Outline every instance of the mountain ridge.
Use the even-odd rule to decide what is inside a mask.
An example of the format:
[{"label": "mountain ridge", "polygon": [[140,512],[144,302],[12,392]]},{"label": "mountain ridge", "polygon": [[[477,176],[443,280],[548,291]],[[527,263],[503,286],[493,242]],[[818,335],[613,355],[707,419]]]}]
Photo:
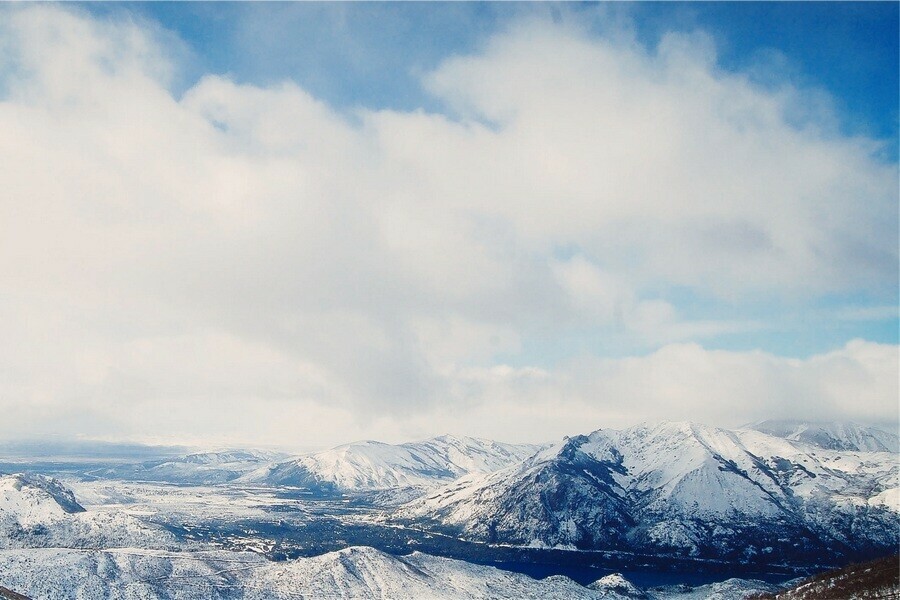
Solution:
[{"label": "mountain ridge", "polygon": [[56,479],[39,475],[15,474],[0,476],[0,549],[43,547],[81,548],[101,548],[132,545],[162,548],[172,547],[175,543],[174,537],[163,529],[150,525],[123,512],[101,512],[89,511],[79,504],[72,492]]},{"label": "mountain ridge", "polygon": [[810,560],[823,551],[835,558],[887,548],[895,541],[889,533],[898,511],[897,459],[888,453],[827,450],[753,430],[729,430],[686,422],[664,422],[617,430],[598,430],[588,435],[573,436],[523,462],[486,475],[471,475],[435,489],[401,507],[399,518],[453,531],[463,537],[479,541],[555,547],[677,553],[729,560]]},{"label": "mountain ridge", "polygon": [[450,481],[474,472],[488,472],[519,462],[542,448],[538,445],[511,444],[464,436],[443,435],[425,440],[394,445],[372,440],[367,440],[341,445],[331,449],[305,455],[251,472],[240,478],[240,482],[300,486],[326,493],[384,490],[398,488],[425,488]]}]

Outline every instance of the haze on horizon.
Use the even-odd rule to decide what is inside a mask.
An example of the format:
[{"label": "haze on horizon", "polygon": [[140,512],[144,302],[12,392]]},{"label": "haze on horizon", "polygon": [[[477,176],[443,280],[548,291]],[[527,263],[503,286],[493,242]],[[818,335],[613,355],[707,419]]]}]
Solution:
[{"label": "haze on horizon", "polygon": [[360,438],[403,441],[447,433],[530,443],[650,420],[693,420],[729,427],[767,418],[857,421],[896,430],[898,423],[898,4],[559,5],[451,4],[136,4],[0,6],[0,294],[0,439],[86,439],[196,445],[330,446]]}]

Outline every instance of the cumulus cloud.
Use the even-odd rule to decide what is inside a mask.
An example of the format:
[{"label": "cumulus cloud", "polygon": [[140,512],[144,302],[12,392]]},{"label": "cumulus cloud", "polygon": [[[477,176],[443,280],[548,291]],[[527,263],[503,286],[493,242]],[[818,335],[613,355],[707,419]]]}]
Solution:
[{"label": "cumulus cloud", "polygon": [[[589,357],[568,362],[552,372],[526,368],[497,367],[465,370],[457,376],[485,395],[466,412],[445,410],[438,413],[441,424],[480,435],[500,435],[510,439],[529,440],[558,437],[600,428],[620,428],[642,421],[689,420],[714,423],[728,427],[738,427],[761,418],[858,420],[895,428],[898,417],[898,346],[854,340],[839,349],[805,359],[790,359],[759,351],[741,352],[707,350],[694,343],[669,344],[646,356],[609,359]],[[409,422],[427,430],[427,423],[414,419]]]},{"label": "cumulus cloud", "polygon": [[725,301],[744,294],[806,297],[863,290],[889,299],[897,288],[897,167],[874,159],[877,141],[837,136],[811,116],[798,119],[803,90],[757,87],[745,76],[720,70],[708,37],[671,34],[650,50],[622,35],[597,39],[571,26],[525,20],[498,34],[477,54],[449,58],[422,81],[449,112],[360,110],[341,113],[291,82],[261,88],[209,73],[179,96],[170,89],[179,65],[161,31],[138,21],[93,18],[75,10],[43,5],[3,9],[0,121],[0,336],[0,404],[5,412],[4,433],[226,437],[244,442],[323,443],[359,436],[427,435],[444,429],[542,440],[541,424],[556,423],[554,433],[580,431],[585,424],[679,415],[711,421],[815,408],[818,414],[886,421],[896,416],[896,348],[858,344],[801,362],[760,353],[714,353],[694,344],[668,345],[642,358],[565,357],[558,365],[504,366],[530,342],[557,342],[574,329],[618,333],[652,347],[759,327],[755,322],[691,321],[660,291],[678,285]]},{"label": "cumulus cloud", "polygon": [[[745,76],[718,71],[710,41],[703,36],[667,35],[653,52],[635,45],[587,39],[572,32],[531,23],[495,39],[483,54],[450,60],[429,77],[430,86],[462,114],[494,124],[496,130],[434,119],[427,136],[433,140],[444,130],[450,144],[431,144],[425,152],[406,151],[460,204],[481,205],[486,190],[491,201],[481,209],[503,217],[534,243],[576,243],[595,260],[616,269],[630,268],[649,278],[661,278],[726,294],[762,288],[832,290],[855,286],[881,286],[885,276],[895,281],[897,231],[890,217],[896,216],[896,167],[871,160],[872,141],[828,137],[812,122],[796,127],[791,116],[803,94],[787,86],[774,92],[753,86]],[[460,152],[460,138],[471,142]]]}]

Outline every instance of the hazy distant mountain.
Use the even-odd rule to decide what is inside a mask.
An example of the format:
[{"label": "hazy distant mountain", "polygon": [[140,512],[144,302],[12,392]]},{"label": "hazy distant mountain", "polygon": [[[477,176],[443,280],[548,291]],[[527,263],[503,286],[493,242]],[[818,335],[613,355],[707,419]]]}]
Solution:
[{"label": "hazy distant mountain", "polygon": [[257,470],[242,477],[240,481],[280,485],[300,486],[325,492],[382,490],[399,488],[426,487],[448,482],[470,473],[489,472],[520,462],[543,447],[535,445],[516,445],[474,438],[445,435],[424,441],[394,445],[372,441],[362,441],[307,455]]},{"label": "hazy distant mountain", "polygon": [[434,490],[402,508],[401,517],[439,526],[468,538],[490,542],[665,553],[743,561],[820,560],[895,547],[898,510],[898,463],[895,456],[883,453],[825,450],[751,430],[732,431],[688,423],[664,423],[634,427],[623,431],[599,430],[589,435],[569,438],[521,463],[490,474],[471,475]]},{"label": "hazy distant mountain", "polygon": [[20,440],[0,442],[0,458],[30,458],[34,459],[67,458],[95,459],[99,461],[112,460],[145,460],[160,459],[181,455],[188,451],[184,446],[160,446],[125,443],[118,443],[88,440]]},{"label": "hazy distant mountain", "polygon": [[898,453],[898,435],[878,428],[849,423],[818,423],[793,420],[767,420],[749,425],[745,427],[788,440],[803,442],[823,449]]},{"label": "hazy distant mountain", "polygon": [[251,471],[286,458],[286,454],[277,452],[257,450],[226,450],[222,451],[189,454],[159,460],[136,463],[119,464],[92,471],[90,475],[99,477],[137,481],[151,481],[187,484],[216,484],[232,481]]}]

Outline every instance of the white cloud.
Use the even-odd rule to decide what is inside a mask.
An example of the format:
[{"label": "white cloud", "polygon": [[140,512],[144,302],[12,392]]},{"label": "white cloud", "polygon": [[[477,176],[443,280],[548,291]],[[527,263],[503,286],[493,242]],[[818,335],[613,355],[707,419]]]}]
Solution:
[{"label": "white cloud", "polygon": [[757,351],[737,352],[706,350],[695,344],[670,344],[646,356],[610,359],[588,358],[570,361],[551,372],[539,369],[502,366],[462,369],[457,373],[458,391],[470,394],[451,404],[440,406],[428,413],[377,423],[368,431],[385,439],[412,439],[446,431],[518,441],[542,441],[604,428],[624,427],[642,421],[691,420],[735,427],[766,418],[829,420],[855,420],[895,427],[898,419],[898,389],[897,366],[900,355],[897,347],[855,340],[837,350],[803,359],[788,359]]},{"label": "white cloud", "polygon": [[[607,267],[729,294],[745,290],[780,288],[818,291],[881,285],[886,274],[895,280],[896,250],[896,168],[870,159],[871,141],[828,137],[810,123],[802,130],[791,125],[789,115],[803,95],[789,87],[773,92],[755,87],[745,77],[716,70],[707,39],[671,34],[651,54],[636,45],[589,40],[574,32],[538,23],[524,26],[494,40],[484,54],[449,61],[430,77],[432,89],[465,114],[497,123],[494,131],[471,123],[457,124],[432,119],[425,133],[422,122],[414,123],[416,134],[431,141],[423,151],[419,144],[398,145],[397,153],[413,162],[455,201],[507,219],[529,241],[544,244],[563,241],[579,246]],[[387,121],[398,137],[396,120]]]},{"label": "white cloud", "polygon": [[539,427],[584,429],[584,424],[684,414],[704,420],[730,419],[749,406],[778,412],[793,390],[799,406],[822,408],[822,413],[884,421],[897,390],[883,384],[892,348],[856,346],[800,363],[759,353],[715,353],[693,345],[668,346],[646,357],[515,369],[498,364],[497,356],[521,353],[528,339],[553,342],[573,330],[621,331],[647,345],[757,328],[754,322],[690,321],[656,291],[675,284],[728,299],[746,294],[811,296],[826,292],[895,293],[897,273],[897,169],[871,158],[876,142],[820,132],[814,116],[794,126],[801,90],[764,90],[718,68],[708,38],[670,35],[651,53],[624,36],[592,38],[568,26],[528,20],[497,36],[477,55],[450,59],[424,79],[430,90],[457,111],[454,117],[423,112],[367,111],[345,116],[290,82],[262,89],[209,73],[178,98],[169,89],[179,67],[162,32],[135,21],[91,18],[75,10],[41,5],[4,8],[0,158],[0,401],[6,434],[185,435],[304,444],[362,436],[426,435],[443,429],[541,439]]}]

